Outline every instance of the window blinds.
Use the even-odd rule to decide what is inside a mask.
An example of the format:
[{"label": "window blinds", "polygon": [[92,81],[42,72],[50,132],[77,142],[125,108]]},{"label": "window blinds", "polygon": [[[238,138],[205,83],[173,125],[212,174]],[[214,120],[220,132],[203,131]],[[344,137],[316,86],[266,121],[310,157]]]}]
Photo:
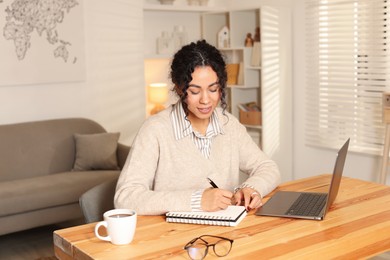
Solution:
[{"label": "window blinds", "polygon": [[385,0],[306,0],[306,56],[307,60],[306,105],[306,144],[323,147],[338,148],[347,138],[351,138],[350,150],[373,154],[381,154],[384,141],[384,126],[382,122],[382,91],[390,91],[389,21],[389,1]]},{"label": "window blinds", "polygon": [[261,9],[261,26],[262,64],[261,93],[262,115],[263,119],[262,124],[262,137],[263,135],[261,146],[263,151],[267,153],[270,157],[276,156],[281,147],[281,117],[281,74],[280,76],[281,67],[280,26],[281,15],[278,9],[270,6],[263,6]]}]

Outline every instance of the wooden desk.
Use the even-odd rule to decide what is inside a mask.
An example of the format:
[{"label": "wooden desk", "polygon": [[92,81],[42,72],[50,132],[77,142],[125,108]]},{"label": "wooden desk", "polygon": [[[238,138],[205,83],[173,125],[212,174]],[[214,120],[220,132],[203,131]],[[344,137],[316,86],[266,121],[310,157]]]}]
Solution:
[{"label": "wooden desk", "polygon": [[[97,239],[94,234],[94,223],[54,231],[54,245],[56,256],[60,259],[159,259],[163,258],[174,259],[189,259],[187,253],[182,247],[193,238],[205,234],[222,236],[234,239],[232,250],[226,258],[231,259],[267,259],[271,258],[292,259],[358,259],[382,253],[390,250],[390,187],[360,180],[343,177],[338,196],[330,211],[323,221],[303,220],[284,218],[254,216],[252,211],[237,227],[226,227],[188,224],[166,223],[164,216],[139,216],[136,233],[132,243],[125,246],[115,246],[110,243]],[[328,189],[327,185],[330,181],[330,175],[322,175],[283,184],[277,189],[284,190],[317,191],[323,192]],[[206,259],[220,259],[210,250]]]}]

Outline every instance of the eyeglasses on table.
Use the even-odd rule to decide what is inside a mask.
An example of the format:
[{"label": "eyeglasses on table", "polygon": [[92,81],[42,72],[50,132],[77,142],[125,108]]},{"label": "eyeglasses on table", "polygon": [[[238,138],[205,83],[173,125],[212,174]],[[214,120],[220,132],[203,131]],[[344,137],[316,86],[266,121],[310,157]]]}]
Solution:
[{"label": "eyeglasses on table", "polygon": [[193,260],[200,260],[205,258],[208,253],[209,247],[212,247],[215,255],[219,257],[223,257],[229,254],[231,250],[234,240],[227,238],[218,236],[208,235],[203,235],[193,239],[185,245],[184,249],[187,250],[189,257]]}]

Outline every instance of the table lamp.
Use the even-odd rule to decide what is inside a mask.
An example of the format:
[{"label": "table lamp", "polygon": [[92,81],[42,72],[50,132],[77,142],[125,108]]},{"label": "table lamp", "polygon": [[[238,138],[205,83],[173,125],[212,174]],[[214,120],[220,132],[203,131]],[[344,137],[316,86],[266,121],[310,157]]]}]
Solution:
[{"label": "table lamp", "polygon": [[151,111],[150,114],[152,115],[157,113],[166,108],[165,107],[164,105],[168,98],[168,91],[167,84],[165,83],[153,83],[149,85],[149,102],[156,105],[154,107]]}]

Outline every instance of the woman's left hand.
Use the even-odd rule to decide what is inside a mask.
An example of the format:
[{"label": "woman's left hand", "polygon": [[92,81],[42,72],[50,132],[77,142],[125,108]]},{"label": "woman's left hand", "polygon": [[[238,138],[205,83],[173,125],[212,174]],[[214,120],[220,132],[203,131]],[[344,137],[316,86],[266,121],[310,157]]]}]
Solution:
[{"label": "woman's left hand", "polygon": [[252,209],[256,209],[262,206],[262,202],[260,194],[255,190],[251,188],[247,187],[239,189],[233,196],[234,201],[233,204],[238,205],[244,205],[247,211],[251,210]]}]

